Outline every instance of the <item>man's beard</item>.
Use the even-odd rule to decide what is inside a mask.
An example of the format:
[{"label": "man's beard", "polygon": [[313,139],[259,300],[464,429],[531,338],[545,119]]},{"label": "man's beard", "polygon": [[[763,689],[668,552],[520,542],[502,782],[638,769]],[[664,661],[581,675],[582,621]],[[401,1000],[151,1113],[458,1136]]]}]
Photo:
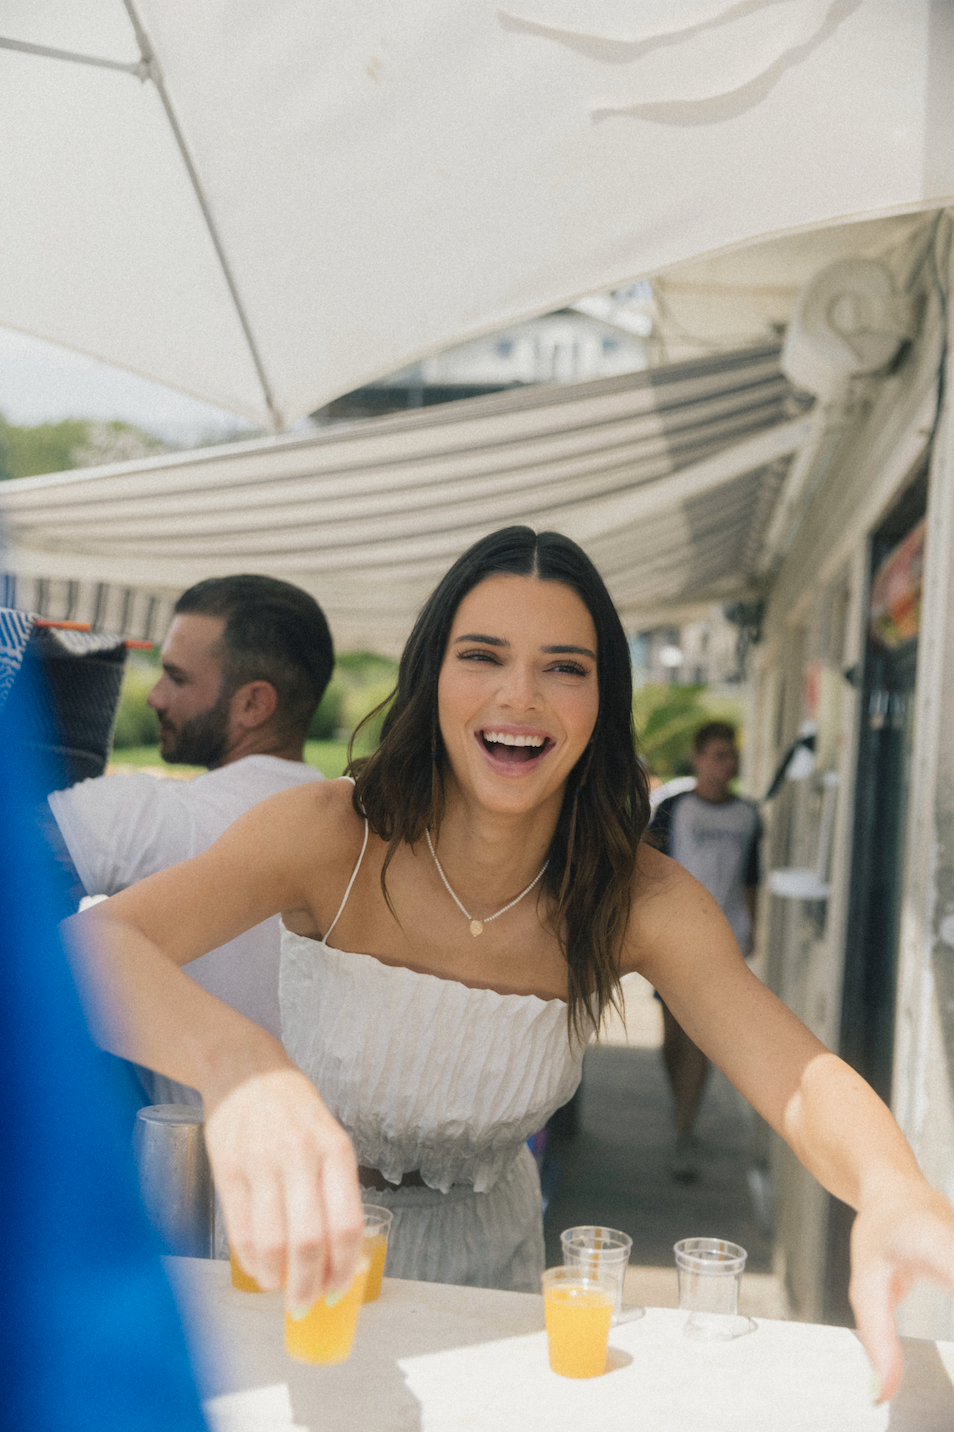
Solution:
[{"label": "man's beard", "polygon": [[228,729],[232,690],[224,684],[214,704],[205,711],[186,721],[177,732],[164,728],[169,738],[161,747],[161,755],[164,762],[203,766],[212,769],[218,766],[228,750]]}]

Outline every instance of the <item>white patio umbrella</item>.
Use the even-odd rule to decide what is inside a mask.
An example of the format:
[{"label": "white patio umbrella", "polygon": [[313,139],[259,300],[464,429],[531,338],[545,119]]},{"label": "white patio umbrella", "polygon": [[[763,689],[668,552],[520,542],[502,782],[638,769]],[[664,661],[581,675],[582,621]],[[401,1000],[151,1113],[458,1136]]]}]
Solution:
[{"label": "white patio umbrella", "polygon": [[124,366],[279,430],[339,394],[442,348],[673,264],[772,234],[870,216],[941,207],[954,199],[951,110],[954,6],[927,0],[552,0],[323,0],[7,0],[0,12],[0,323]]}]

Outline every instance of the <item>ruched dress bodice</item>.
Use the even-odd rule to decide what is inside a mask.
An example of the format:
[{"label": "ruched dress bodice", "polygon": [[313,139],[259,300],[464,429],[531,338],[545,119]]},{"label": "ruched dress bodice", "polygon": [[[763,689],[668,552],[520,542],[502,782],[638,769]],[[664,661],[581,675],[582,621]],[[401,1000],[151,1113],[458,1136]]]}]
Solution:
[{"label": "ruched dress bodice", "polygon": [[291,1058],[312,1079],[332,1113],[350,1133],[359,1163],[378,1169],[394,1184],[408,1171],[419,1170],[426,1185],[446,1193],[453,1183],[468,1183],[479,1193],[491,1189],[521,1146],[574,1091],[580,1080],[583,1045],[568,1038],[565,1003],[529,995],[504,995],[384,963],[370,956],[340,951],[314,939],[282,931],[281,1000],[284,1044]]},{"label": "ruched dress bodice", "polygon": [[290,1056],[316,1086],[327,1106],[351,1136],[359,1164],[379,1169],[394,1184],[407,1172],[418,1170],[426,1186],[369,1195],[396,1212],[386,1268],[390,1275],[538,1291],[543,1254],[539,1181],[525,1142],[573,1093],[580,1081],[584,1045],[568,1036],[565,1002],[528,995],[505,995],[384,963],[372,956],[338,950],[321,941],[283,930],[280,995],[284,1044]]}]

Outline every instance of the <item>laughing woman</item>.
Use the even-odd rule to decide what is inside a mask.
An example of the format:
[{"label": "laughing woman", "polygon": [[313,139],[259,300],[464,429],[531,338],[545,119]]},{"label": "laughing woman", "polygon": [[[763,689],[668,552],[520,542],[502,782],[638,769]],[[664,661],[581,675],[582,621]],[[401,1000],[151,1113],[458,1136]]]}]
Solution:
[{"label": "laughing woman", "polygon": [[[628,972],[639,971],[657,988],[681,1025],[832,1193],[856,1207],[852,1296],[859,1328],[888,1397],[901,1372],[892,1308],[921,1274],[954,1292],[954,1211],[925,1181],[891,1114],[862,1080],[827,1050],[750,972],[716,903],[685,871],[641,841],[648,819],[647,784],[634,754],[628,645],[605,586],[585,554],[565,537],[512,526],[477,543],[455,564],[426,604],[410,636],[379,748],[348,779],[311,785],[271,798],[241,819],[206,853],[141,883],[78,918],[93,988],[112,992],[99,1014],[102,1036],[112,1049],[203,1091],[210,1154],[233,1245],[247,1269],[296,1309],[350,1277],[361,1236],[360,1187],[396,1213],[388,1270],[392,1275],[538,1291],[543,1252],[539,1183],[524,1142],[577,1087],[585,1040]],[[279,910],[284,920],[281,987],[284,1046],[185,978],[179,968]]]}]

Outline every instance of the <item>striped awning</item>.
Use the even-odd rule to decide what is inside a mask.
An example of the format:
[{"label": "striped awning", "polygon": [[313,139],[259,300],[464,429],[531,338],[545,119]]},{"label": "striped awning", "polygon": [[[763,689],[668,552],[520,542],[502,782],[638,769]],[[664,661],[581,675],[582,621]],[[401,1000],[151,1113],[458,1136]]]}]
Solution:
[{"label": "striped awning", "polygon": [[[398,649],[423,599],[452,561],[478,536],[512,522],[558,529],[579,540],[594,557],[630,627],[647,611],[726,598],[751,588],[760,544],[791,454],[807,439],[808,421],[792,415],[792,395],[773,345],[572,386],[531,387],[295,435],[5,483],[0,492],[16,605],[41,609],[31,586],[42,580],[47,603],[71,599],[71,614],[136,635],[155,635],[166,603],[186,586],[206,576],[252,570],[286,578],[312,591],[326,610],[339,646]],[[153,631],[140,630],[148,610]]]}]

